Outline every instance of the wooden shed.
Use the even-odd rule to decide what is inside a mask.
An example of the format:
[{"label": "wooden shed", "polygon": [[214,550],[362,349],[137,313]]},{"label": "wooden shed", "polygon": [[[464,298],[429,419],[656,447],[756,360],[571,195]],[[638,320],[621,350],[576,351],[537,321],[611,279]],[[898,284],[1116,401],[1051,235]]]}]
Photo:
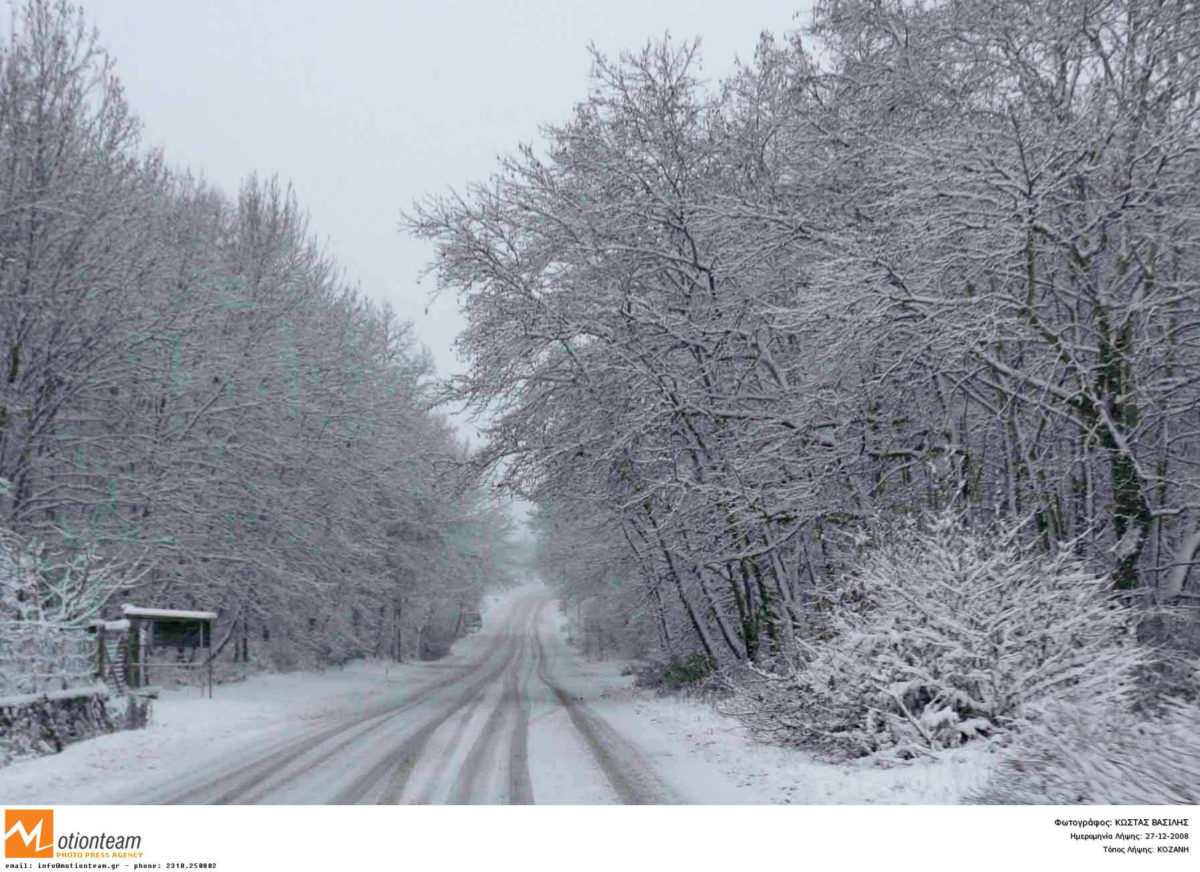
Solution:
[{"label": "wooden shed", "polygon": [[[97,673],[103,680],[116,685],[118,692],[125,692],[126,688],[143,688],[148,685],[151,668],[169,666],[176,667],[193,665],[197,668],[206,668],[208,695],[212,697],[212,625],[217,617],[217,612],[147,608],[125,604],[122,608],[123,619],[115,621],[93,621],[90,627],[97,634]],[[206,655],[201,663],[191,664],[151,660],[151,651],[171,647],[179,651],[190,649],[206,649]]]}]

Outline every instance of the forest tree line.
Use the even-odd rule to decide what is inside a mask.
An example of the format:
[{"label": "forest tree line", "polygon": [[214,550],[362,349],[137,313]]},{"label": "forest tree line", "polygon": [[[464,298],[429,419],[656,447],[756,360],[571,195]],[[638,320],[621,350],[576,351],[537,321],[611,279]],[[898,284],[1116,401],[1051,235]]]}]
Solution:
[{"label": "forest tree line", "polygon": [[431,657],[444,651],[459,613],[476,602],[483,583],[504,574],[506,515],[461,471],[467,451],[445,420],[431,412],[433,370],[409,323],[350,284],[332,256],[318,243],[292,190],[275,179],[250,177],[233,197],[166,163],[161,152],[145,147],[113,65],[79,10],[67,0],[28,0],[16,11],[0,52],[0,526],[1,691],[40,689],[63,669],[64,635],[98,616],[115,617],[117,604],[219,611],[216,645],[223,658],[245,660],[268,652],[276,665],[341,661],[355,654]]},{"label": "forest tree line", "polygon": [[[1075,640],[1059,653],[1077,669],[1094,640],[1068,611],[1078,607],[1110,641],[1128,632],[1195,652],[1200,540],[1200,9],[1176,0],[817,0],[807,29],[779,40],[765,33],[753,58],[719,81],[701,79],[698,43],[661,40],[614,60],[594,50],[592,86],[567,122],[543,128],[544,145],[519,147],[486,183],[413,205],[409,229],[437,244],[436,272],[443,288],[459,293],[470,321],[461,341],[473,364],[458,394],[499,412],[481,463],[501,465],[509,485],[539,505],[541,569],[604,644],[768,673],[820,661],[829,640],[845,640],[903,584],[930,602],[969,585],[1009,577],[1022,620],[1048,620],[1043,637]],[[919,715],[951,707],[957,739],[1010,713],[995,695],[966,702],[914,673],[930,661],[917,654],[856,717],[882,711],[919,745],[937,744]],[[977,638],[1039,639],[1000,598]],[[921,563],[949,545],[978,561],[953,571]],[[861,723],[841,735],[861,753],[884,740]],[[879,592],[878,552],[908,561]],[[815,724],[779,711],[770,728],[792,736]],[[1140,610],[1132,625],[1104,617],[1117,607]],[[926,621],[918,608],[890,644]],[[1047,570],[1079,583],[1037,585]],[[1014,574],[990,574],[1000,553]]]}]

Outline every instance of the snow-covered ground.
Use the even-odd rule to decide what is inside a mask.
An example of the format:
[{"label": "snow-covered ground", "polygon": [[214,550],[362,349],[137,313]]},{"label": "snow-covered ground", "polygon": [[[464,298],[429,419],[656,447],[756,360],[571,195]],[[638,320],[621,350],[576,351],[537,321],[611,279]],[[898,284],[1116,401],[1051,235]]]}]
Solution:
[{"label": "snow-covered ground", "polygon": [[[665,801],[726,804],[911,803],[953,804],[986,782],[997,758],[984,747],[965,749],[903,766],[884,768],[868,763],[830,765],[814,761],[800,751],[754,744],[739,725],[702,703],[636,690],[618,663],[582,662],[563,640],[563,617],[551,606],[540,611],[545,660],[529,652],[513,685],[528,697],[528,771],[535,803],[606,803],[618,800],[568,711],[534,666],[544,662],[547,677],[610,729],[620,769],[634,772],[643,764],[654,780],[645,789]],[[485,609],[485,632],[459,641],[448,659],[432,664],[358,663],[317,673],[254,676],[242,683],[219,685],[212,701],[188,690],[167,690],[155,704],[152,724],[144,730],[122,732],[70,745],[61,754],[15,763],[0,771],[0,799],[9,804],[81,804],[136,801],[204,766],[229,766],[228,761],[402,697],[445,678],[481,656],[490,628],[502,624],[526,589],[493,597]],[[464,756],[488,721],[486,700],[464,723],[440,765]],[[484,767],[479,780],[503,790],[500,760]],[[426,761],[437,762],[436,748],[447,740],[434,735]]]},{"label": "snow-covered ground", "polygon": [[[584,661],[577,657],[557,656],[553,661],[574,666],[558,673],[558,679],[587,700],[594,710],[625,735],[636,736],[639,745],[671,783],[682,788],[690,802],[729,804],[954,804],[987,782],[999,758],[983,745],[945,752],[935,758],[887,768],[864,761],[839,766],[820,762],[797,750],[760,744],[750,739],[742,726],[704,703],[633,688],[633,677],[620,675],[623,663]],[[546,621],[556,643],[563,647],[564,618],[547,610]]]},{"label": "snow-covered ground", "polygon": [[[449,669],[469,660],[481,639],[472,635],[457,642],[450,656],[436,663],[356,662],[318,672],[250,676],[245,681],[218,685],[211,700],[194,689],[169,689],[153,702],[152,721],[145,729],[119,732],[68,745],[60,754],[16,762],[0,770],[0,801],[13,804],[103,804],[126,801],[144,785],[158,784],[208,763],[215,768],[257,746],[276,744],[300,730],[331,722],[443,678]],[[492,617],[508,608],[512,596],[492,597],[488,604]]]},{"label": "snow-covered ground", "polygon": [[254,676],[241,683],[218,685],[211,700],[192,690],[167,690],[153,704],[152,722],[146,729],[114,733],[69,745],[59,754],[14,763],[0,772],[0,799],[15,804],[105,803],[127,795],[143,783],[168,777],[171,771],[190,769],[206,761],[214,762],[262,743],[270,743],[287,731],[348,712],[375,701],[394,687],[427,679],[428,665],[393,665],[359,663],[323,672]]}]

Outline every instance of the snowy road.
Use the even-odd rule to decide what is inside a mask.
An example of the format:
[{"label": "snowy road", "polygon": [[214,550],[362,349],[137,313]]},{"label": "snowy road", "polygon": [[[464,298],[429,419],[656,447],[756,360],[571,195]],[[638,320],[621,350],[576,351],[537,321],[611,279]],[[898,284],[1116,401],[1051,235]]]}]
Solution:
[{"label": "snowy road", "polygon": [[792,749],[753,744],[737,724],[700,703],[636,690],[617,662],[584,661],[564,640],[563,619],[546,587],[531,585],[489,597],[482,631],[458,641],[447,659],[433,663],[361,662],[318,672],[261,675],[218,686],[215,699],[205,699],[190,688],[168,689],[156,703],[151,726],[73,743],[60,753],[0,767],[0,800],[23,805],[214,803],[439,803],[586,804],[955,803],[985,783],[996,759],[984,748],[964,748],[907,766],[881,768],[866,761],[837,765],[817,762]]},{"label": "snowy road", "polygon": [[220,768],[207,767],[173,777],[168,785],[141,791],[130,801],[160,803],[372,803],[530,804],[540,801],[533,783],[570,784],[575,801],[634,804],[682,802],[657,772],[647,756],[558,680],[543,616],[550,605],[545,597],[533,595],[511,601],[491,616],[465,661],[447,666],[445,676],[331,725],[303,731],[224,761]]}]

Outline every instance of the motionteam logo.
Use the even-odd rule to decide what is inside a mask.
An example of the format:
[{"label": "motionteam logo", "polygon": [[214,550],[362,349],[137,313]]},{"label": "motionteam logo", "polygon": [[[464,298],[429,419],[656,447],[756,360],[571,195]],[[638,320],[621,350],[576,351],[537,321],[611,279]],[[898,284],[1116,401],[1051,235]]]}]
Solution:
[{"label": "motionteam logo", "polygon": [[9,859],[91,858],[96,859],[140,859],[143,855],[141,851],[141,835],[124,835],[71,833],[54,839],[54,813],[52,809],[5,809],[4,856]]},{"label": "motionteam logo", "polygon": [[5,857],[13,859],[26,858],[50,858],[54,857],[53,810],[44,809],[11,810],[5,809],[5,828],[4,851]]}]

